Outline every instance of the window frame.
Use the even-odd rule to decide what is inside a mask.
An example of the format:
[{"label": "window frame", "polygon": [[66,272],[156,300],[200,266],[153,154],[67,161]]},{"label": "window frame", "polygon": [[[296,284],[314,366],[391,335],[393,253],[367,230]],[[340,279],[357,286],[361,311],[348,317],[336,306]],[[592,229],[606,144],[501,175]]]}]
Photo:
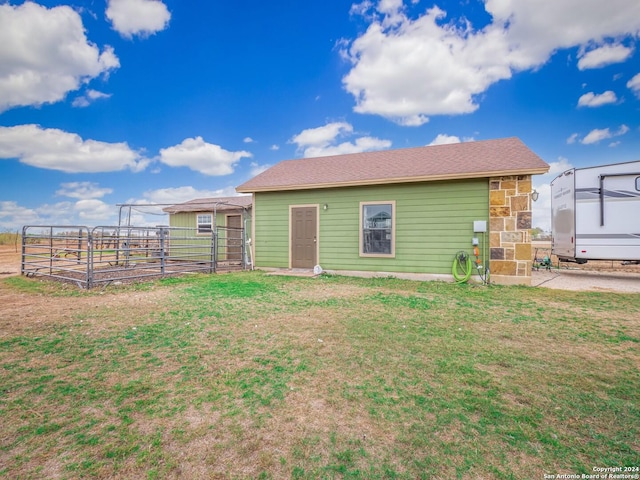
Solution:
[{"label": "window frame", "polygon": [[[209,213],[197,213],[196,216],[196,235],[211,235],[213,232],[213,214]],[[205,217],[205,216],[209,217],[209,222],[201,222],[201,217]],[[208,225],[208,228],[203,228]]]},{"label": "window frame", "polygon": [[637,191],[640,191],[640,176],[635,178],[635,187]]},{"label": "window frame", "polygon": [[[385,258],[395,258],[396,234],[396,200],[381,200],[379,201],[362,201],[359,205],[359,257]],[[364,251],[365,222],[364,211],[366,206],[382,206],[387,205],[391,206],[391,226],[390,253],[370,253]]]}]

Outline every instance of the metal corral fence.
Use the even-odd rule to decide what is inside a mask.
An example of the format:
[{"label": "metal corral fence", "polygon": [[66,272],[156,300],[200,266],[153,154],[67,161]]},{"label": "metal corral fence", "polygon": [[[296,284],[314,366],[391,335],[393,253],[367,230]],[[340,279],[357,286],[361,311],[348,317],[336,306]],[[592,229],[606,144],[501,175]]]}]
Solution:
[{"label": "metal corral fence", "polygon": [[148,278],[200,272],[205,273],[246,269],[247,264],[243,229],[219,227],[208,233],[198,233],[196,229],[163,226],[149,227],[134,227],[100,226],[91,228],[84,226],[50,226],[28,225],[22,229],[22,248],[21,273],[26,276],[42,276],[75,283],[86,289],[115,282],[136,281]]}]

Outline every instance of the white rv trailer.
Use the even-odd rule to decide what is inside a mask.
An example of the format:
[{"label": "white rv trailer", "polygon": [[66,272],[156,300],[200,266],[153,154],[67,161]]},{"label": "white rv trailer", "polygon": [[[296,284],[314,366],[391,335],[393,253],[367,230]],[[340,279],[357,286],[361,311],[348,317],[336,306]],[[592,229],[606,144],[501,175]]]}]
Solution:
[{"label": "white rv trailer", "polygon": [[560,260],[584,263],[588,260],[607,260],[640,261],[640,161],[568,170],[557,177],[551,182],[552,225],[552,253],[558,256]]}]

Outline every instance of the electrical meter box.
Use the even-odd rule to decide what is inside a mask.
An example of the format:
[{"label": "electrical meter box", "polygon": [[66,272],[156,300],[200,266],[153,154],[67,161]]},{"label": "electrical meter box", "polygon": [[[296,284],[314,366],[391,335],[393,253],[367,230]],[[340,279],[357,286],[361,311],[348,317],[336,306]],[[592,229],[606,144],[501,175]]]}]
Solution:
[{"label": "electrical meter box", "polygon": [[474,233],[486,233],[487,229],[486,224],[487,222],[484,220],[478,220],[473,222],[473,229]]}]

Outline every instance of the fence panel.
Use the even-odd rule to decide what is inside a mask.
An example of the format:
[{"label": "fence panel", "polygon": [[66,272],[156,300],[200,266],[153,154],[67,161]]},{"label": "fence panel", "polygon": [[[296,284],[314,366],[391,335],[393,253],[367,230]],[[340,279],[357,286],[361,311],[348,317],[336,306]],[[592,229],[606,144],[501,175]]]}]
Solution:
[{"label": "fence panel", "polygon": [[22,233],[22,248],[21,273],[26,276],[47,276],[61,280],[74,282],[85,288],[90,288],[90,233],[88,228],[83,226],[24,226]]},{"label": "fence panel", "polygon": [[246,268],[244,233],[244,228],[222,227],[218,226],[216,229],[217,249],[216,250],[217,268],[228,270],[237,270]]},{"label": "fence panel", "polygon": [[92,228],[75,226],[24,226],[23,232],[21,273],[27,276],[47,276],[60,280],[74,282],[85,288],[91,288],[96,285],[197,272],[212,273],[220,270],[245,269],[243,229],[218,229],[208,234],[199,234],[196,229],[161,226],[151,227],[111,226],[100,226]]}]

